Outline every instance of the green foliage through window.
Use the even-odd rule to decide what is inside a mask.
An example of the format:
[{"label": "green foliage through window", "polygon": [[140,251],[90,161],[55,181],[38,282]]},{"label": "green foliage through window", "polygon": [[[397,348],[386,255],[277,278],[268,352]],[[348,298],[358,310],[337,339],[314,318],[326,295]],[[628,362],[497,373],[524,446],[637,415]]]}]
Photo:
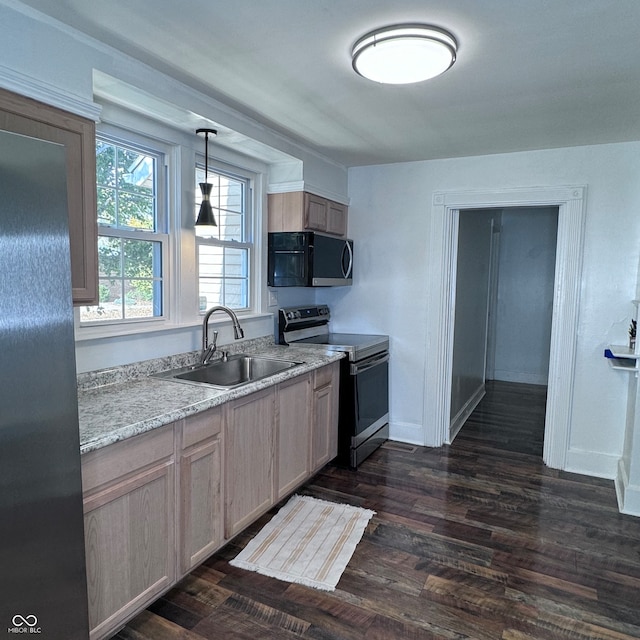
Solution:
[{"label": "green foliage through window", "polygon": [[85,322],[126,320],[158,317],[163,315],[162,292],[163,282],[162,239],[158,233],[158,184],[157,175],[160,156],[99,138],[96,142],[96,168],[99,236],[98,243],[99,281],[99,304],[81,308],[81,321]]}]

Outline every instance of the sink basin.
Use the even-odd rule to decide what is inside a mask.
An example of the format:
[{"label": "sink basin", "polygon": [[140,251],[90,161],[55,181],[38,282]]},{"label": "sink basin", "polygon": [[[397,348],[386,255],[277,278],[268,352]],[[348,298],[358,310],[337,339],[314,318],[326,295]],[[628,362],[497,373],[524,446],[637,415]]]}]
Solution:
[{"label": "sink basin", "polygon": [[218,388],[229,389],[253,382],[267,377],[296,366],[302,363],[292,361],[275,359],[265,357],[241,354],[231,356],[226,360],[220,360],[204,365],[197,365],[188,369],[181,369],[162,373],[154,376],[177,381],[204,384]]}]

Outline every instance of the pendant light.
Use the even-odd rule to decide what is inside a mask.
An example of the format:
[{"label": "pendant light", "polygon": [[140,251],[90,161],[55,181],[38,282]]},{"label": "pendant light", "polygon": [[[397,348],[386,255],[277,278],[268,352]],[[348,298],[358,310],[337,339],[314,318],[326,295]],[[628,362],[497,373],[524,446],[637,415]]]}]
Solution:
[{"label": "pendant light", "polygon": [[210,196],[213,185],[208,182],[208,135],[217,135],[217,130],[208,128],[200,128],[196,130],[197,135],[204,134],[205,140],[205,181],[199,184],[201,191],[202,199],[196,223],[196,226],[209,226],[216,227],[217,225],[210,200]]},{"label": "pendant light", "polygon": [[457,43],[451,34],[437,27],[419,24],[405,24],[381,28],[367,34],[358,40],[352,50],[352,64],[355,71],[361,76],[383,84],[407,84],[419,82],[435,77],[443,73],[452,66],[456,59]]}]

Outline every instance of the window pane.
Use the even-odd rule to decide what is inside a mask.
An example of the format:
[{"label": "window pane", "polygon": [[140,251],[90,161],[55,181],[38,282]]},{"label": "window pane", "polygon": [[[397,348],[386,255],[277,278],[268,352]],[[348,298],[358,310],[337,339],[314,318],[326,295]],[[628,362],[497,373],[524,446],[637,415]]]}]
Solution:
[{"label": "window pane", "polygon": [[225,264],[224,273],[225,277],[246,278],[248,277],[248,251],[245,249],[241,249],[225,248]]},{"label": "window pane", "polygon": [[98,239],[98,264],[100,277],[120,277],[122,273],[122,247],[120,239],[101,236]]},{"label": "window pane", "polygon": [[219,232],[219,239],[226,241],[236,241],[241,242],[243,237],[243,216],[237,214],[221,211],[217,220]]},{"label": "window pane", "polygon": [[116,212],[115,190],[99,186],[97,188],[98,210],[98,224],[113,226],[117,224]]},{"label": "window pane", "polygon": [[118,200],[118,227],[128,227],[137,229],[154,230],[155,222],[155,202],[153,198],[135,195],[124,192],[120,192]]},{"label": "window pane", "polygon": [[212,206],[225,210],[237,213],[242,213],[243,207],[243,202],[244,184],[225,176],[219,175],[213,183],[213,187],[211,196]]},{"label": "window pane", "polygon": [[[208,182],[213,186],[210,199],[216,221],[218,226],[213,228],[200,228],[196,230],[197,234],[202,237],[211,237],[226,241],[235,241],[242,242],[246,240],[245,235],[246,204],[245,193],[246,186],[244,181],[210,171],[208,177]],[[196,168],[196,198],[195,217],[197,217],[201,200],[200,182],[204,182],[205,176],[203,169]]]},{"label": "window pane", "polygon": [[96,176],[98,185],[108,186],[114,188],[116,183],[115,177],[116,173],[116,146],[100,140],[96,140]]},{"label": "window pane", "polygon": [[129,191],[137,194],[150,195],[154,195],[155,163],[155,158],[135,151],[123,148],[118,148],[118,178],[117,185],[119,189]]},{"label": "window pane", "polygon": [[82,322],[158,317],[162,315],[162,246],[160,242],[156,242],[104,237],[100,237],[98,243],[99,275],[99,305],[82,307],[80,313]]},{"label": "window pane", "polygon": [[249,307],[249,282],[248,278],[249,268],[249,250],[244,248],[239,249],[199,244],[199,307],[201,311],[217,304],[225,305],[235,309],[244,309]]}]

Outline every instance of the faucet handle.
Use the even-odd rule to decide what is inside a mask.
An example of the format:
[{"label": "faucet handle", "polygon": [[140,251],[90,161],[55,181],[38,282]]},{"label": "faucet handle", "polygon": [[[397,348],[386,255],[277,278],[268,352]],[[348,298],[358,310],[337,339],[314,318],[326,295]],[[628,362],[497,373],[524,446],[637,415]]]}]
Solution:
[{"label": "faucet handle", "polygon": [[215,330],[213,332],[213,338],[211,344],[211,345],[215,350],[215,348],[217,344],[218,332],[219,331]]}]

